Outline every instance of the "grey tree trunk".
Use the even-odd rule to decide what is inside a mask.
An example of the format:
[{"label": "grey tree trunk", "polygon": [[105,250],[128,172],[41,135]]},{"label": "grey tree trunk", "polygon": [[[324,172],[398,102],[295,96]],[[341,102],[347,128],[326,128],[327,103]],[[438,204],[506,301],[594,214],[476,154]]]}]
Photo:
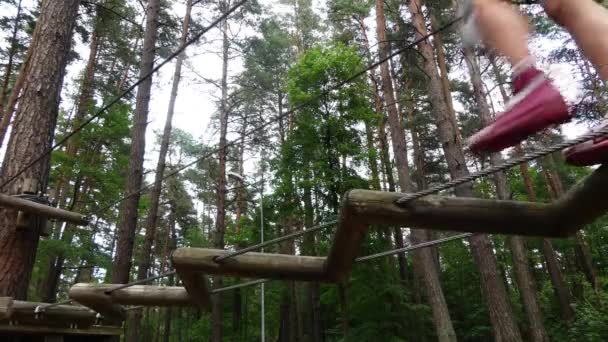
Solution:
[{"label": "grey tree trunk", "polygon": [[[172,126],[172,122],[181,79],[182,66],[186,56],[183,52],[176,59],[171,92],[160,148],[158,160],[155,173],[155,178],[150,193],[150,204],[145,227],[145,231],[144,244],[141,253],[140,262],[138,266],[137,280],[145,279],[148,275],[151,262],[152,248],[155,240],[159,217],[159,208],[162,186],[162,181],[166,166],[166,159],[171,139]],[[130,341],[138,341],[141,322],[142,310],[134,310],[131,319],[130,327],[128,336]],[[188,0],[186,4],[186,13],[183,20],[180,45],[184,45],[187,41],[190,25],[192,6],[192,0]]]},{"label": "grey tree trunk", "polygon": [[[567,323],[573,319],[574,315],[571,305],[570,293],[565,283],[553,245],[549,239],[542,239],[541,248],[550,277],[552,286],[560,304],[560,311],[562,319]],[[530,173],[528,163],[524,163],[520,165],[520,173],[523,179],[528,199],[531,202],[536,202],[537,198]],[[508,102],[508,96],[504,86],[505,82],[504,78],[494,58],[490,55],[489,59],[504,102]],[[519,156],[523,156],[524,152],[521,146],[516,146],[516,151]]]},{"label": "grey tree trunk", "polygon": [[[456,336],[440,283],[438,274],[433,262],[433,257],[429,249],[422,249],[414,253],[414,262],[424,269],[423,279],[432,310],[438,341],[456,341]],[[413,189],[410,177],[405,134],[396,106],[389,67],[387,63],[383,63],[380,67],[386,106],[387,104],[389,126],[391,130],[391,137],[401,191],[412,191]],[[384,12],[384,4],[383,0],[378,0],[376,4],[377,34],[379,43],[379,58],[384,59],[388,54],[388,45],[386,41],[386,24]],[[420,243],[426,241],[426,236],[423,231],[412,229],[412,239],[414,243]]]},{"label": "grey tree trunk", "polygon": [[[493,247],[488,236],[483,234],[478,234],[470,238],[470,247],[480,275],[482,292],[486,300],[496,341],[521,341],[522,338],[509,302],[506,290],[500,276],[498,264],[493,251]],[[423,67],[425,72],[428,76],[428,92],[435,116],[440,140],[452,179],[458,178],[469,175],[463,150],[462,145],[454,128],[445,102],[441,82],[434,59],[433,48],[427,39],[418,44],[419,51],[424,58]],[[413,25],[418,39],[428,34],[420,0],[409,0],[408,5],[412,18]],[[474,197],[473,190],[471,184],[465,184],[455,188],[455,195],[465,197]]]},{"label": "grey tree trunk", "polygon": [[[130,157],[127,172],[125,192],[130,197],[123,202],[120,219],[117,229],[117,249],[112,278],[113,283],[128,283],[132,262],[133,251],[138,214],[138,203],[141,195],[139,191],[141,187],[143,178],[143,167],[145,148],[145,136],[148,120],[149,103],[153,77],[149,77],[139,85],[136,98],[136,106],[134,116],[134,124],[132,132]],[[139,74],[141,78],[150,73],[153,67],[157,34],[158,16],[160,5],[160,0],[149,0],[147,4],[147,14],[145,34]]]},{"label": "grey tree trunk", "polygon": [[[0,179],[6,180],[20,171],[43,151],[51,147],[57,119],[61,88],[71,46],[72,35],[81,1],[77,0],[60,1],[42,0],[40,7],[40,12],[29,53],[32,60],[23,71],[23,87],[21,93],[22,100],[16,110],[16,117],[4,160]],[[42,220],[33,224],[29,229],[21,230],[16,227],[17,210],[2,208],[0,212],[0,267],[3,271],[0,275],[0,295],[23,300],[27,298],[27,291],[39,240]],[[26,170],[16,180],[6,187],[5,194],[19,194],[25,179],[33,179],[38,185],[39,189],[46,190],[51,159],[47,157]]]},{"label": "grey tree trunk", "polygon": [[[224,248],[225,221],[226,213],[226,167],[228,150],[226,137],[228,125],[228,82],[227,84],[230,41],[228,35],[228,19],[224,19],[221,24],[221,29],[223,38],[222,59],[221,99],[220,104],[220,130],[219,153],[218,192],[217,205],[216,224],[214,238],[214,247],[220,249]],[[212,306],[212,342],[219,342],[223,341],[223,303],[222,296],[214,296]],[[221,277],[214,277],[214,287],[218,288],[223,286],[223,281]],[[220,3],[222,12],[226,12],[228,8],[227,0]]]},{"label": "grey tree trunk", "polygon": [[[536,292],[536,286],[533,276],[530,271],[530,265],[527,257],[523,238],[516,236],[512,236],[508,238],[510,246],[517,283],[522,299],[524,310],[529,323],[529,332],[532,341],[538,342],[549,341],[548,335],[544,326],[542,313],[539,304]],[[475,56],[470,49],[466,48],[463,50],[466,63],[468,67],[474,93],[479,110],[482,125],[486,126],[492,123],[492,118],[489,106],[486,99],[478,63]],[[507,178],[504,172],[499,172],[494,175],[497,197],[504,200],[510,199],[510,191]],[[490,155],[490,164],[493,166],[501,164],[503,161],[499,153],[495,153]]]}]

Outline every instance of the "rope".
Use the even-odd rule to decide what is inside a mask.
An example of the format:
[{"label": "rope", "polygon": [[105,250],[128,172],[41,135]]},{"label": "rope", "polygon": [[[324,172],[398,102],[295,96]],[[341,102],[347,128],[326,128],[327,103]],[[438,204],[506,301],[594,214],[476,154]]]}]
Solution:
[{"label": "rope", "polygon": [[446,183],[437,185],[425,190],[410,194],[405,195],[396,201],[397,205],[405,206],[408,202],[452,188],[475,180],[484,177],[509,169],[514,166],[522,164],[570,147],[592,140],[598,139],[608,135],[608,125],[597,131],[591,131],[575,139],[556,144],[525,155],[520,157],[514,158],[501,164],[473,173],[467,176],[456,179]]},{"label": "rope", "polygon": [[72,137],[82,130],[95,119],[98,118],[114,105],[124,98],[146,80],[168,63],[185,51],[185,49],[199,40],[202,36],[221,22],[247,2],[249,0],[241,0],[206,27],[189,40],[149,72],[103,107],[79,126],[60,140],[54,145],[27,164],[15,174],[11,176],[0,185],[0,190],[12,182],[24,172],[52,153],[56,149],[64,144]]},{"label": "rope", "polygon": [[245,287],[252,286],[259,284],[265,283],[270,281],[270,279],[261,279],[248,282],[233,285],[212,290],[210,294],[215,294],[232,290]]},{"label": "rope", "polygon": [[403,253],[419,249],[436,245],[455,240],[462,239],[470,237],[474,235],[473,233],[465,233],[440,239],[429,241],[406,247],[387,251],[367,256],[357,258],[354,262],[360,262],[367,261],[390,255]]},{"label": "rope", "polygon": [[34,313],[37,314],[45,312],[46,309],[58,306],[64,305],[68,305],[72,303],[74,301],[72,300],[66,300],[66,301],[48,304],[45,304],[37,305],[34,310]]},{"label": "rope", "polygon": [[257,250],[270,245],[293,239],[311,233],[319,231],[325,228],[334,225],[339,221],[334,220],[324,223],[320,224],[316,226],[294,233],[290,234],[255,245],[221,256],[215,257],[214,260],[216,263],[220,263],[225,260],[247,253],[251,251]]},{"label": "rope", "polygon": [[147,283],[151,281],[159,279],[176,274],[175,270],[160,274],[156,276],[152,276],[147,278],[124,284],[108,290],[104,292],[108,295],[115,291],[131,287],[133,286]]},{"label": "rope", "polygon": [[[443,32],[455,24],[463,18],[457,17],[440,28],[425,35],[388,55],[387,57],[381,59],[336,85],[320,93],[319,95],[312,98],[298,106],[252,129],[244,134],[242,138],[246,138],[263,130],[272,124],[314,103],[315,100],[328,95],[332,92],[352,82],[369,71],[374,69],[398,55],[408,50],[413,48],[419,43],[428,39],[434,35]],[[158,181],[161,183],[167,179],[174,176],[221,151],[223,149],[218,147],[210,152],[164,176]],[[131,197],[141,193],[157,183],[151,183],[132,193],[128,194],[116,201],[98,210],[98,214],[104,212],[119,204],[125,200]],[[240,142],[240,138],[226,143],[225,148],[231,147]]]}]

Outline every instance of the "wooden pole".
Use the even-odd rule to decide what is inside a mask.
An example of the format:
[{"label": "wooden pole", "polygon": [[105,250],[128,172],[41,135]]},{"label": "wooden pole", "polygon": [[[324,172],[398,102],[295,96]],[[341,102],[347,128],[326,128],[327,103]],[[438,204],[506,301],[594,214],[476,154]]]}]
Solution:
[{"label": "wooden pole", "polygon": [[[70,297],[80,302],[82,300],[87,302],[100,297],[109,299],[113,303],[123,305],[163,306],[188,306],[192,305],[192,299],[184,287],[169,286],[136,285],[123,289],[113,291],[109,294],[106,294],[107,291],[121,285],[119,284],[90,284],[80,283],[73,286],[70,290]],[[73,293],[76,297],[72,297]]]},{"label": "wooden pole", "polygon": [[249,253],[231,258],[218,263],[214,261],[214,257],[226,255],[229,251],[198,248],[179,248],[172,254],[172,263],[175,268],[182,270],[204,272],[210,274],[229,275],[247,278],[264,278],[315,281],[322,281],[325,276],[325,257],[300,256],[277,254],[255,253]]},{"label": "wooden pole", "polygon": [[[57,305],[46,308],[44,307],[50,304],[44,303],[21,301],[14,301],[13,308],[13,315],[9,318],[22,324],[41,324],[41,322],[46,322],[46,325],[61,325],[68,326],[72,324],[82,327],[92,326],[95,322],[96,318],[96,312],[85,307],[73,305]],[[37,307],[41,312],[36,313]]]},{"label": "wooden pole", "polygon": [[77,335],[100,336],[98,335],[109,336],[120,336],[124,330],[120,327],[102,326],[93,326],[85,329],[79,328],[52,327],[41,324],[37,325],[25,325],[17,324],[19,325],[0,324],[0,333],[18,334],[35,335],[54,334]]},{"label": "wooden pole", "polygon": [[184,284],[186,291],[187,291],[192,302],[201,309],[210,312],[211,310],[211,294],[210,292],[207,278],[199,272],[194,272],[186,271],[182,269],[177,269],[178,274],[180,278]]},{"label": "wooden pole", "polygon": [[69,297],[74,300],[94,310],[104,316],[105,319],[117,321],[122,321],[127,317],[123,307],[113,302],[111,296],[105,293],[106,290],[101,285],[99,290],[92,290],[90,289],[96,285],[86,284],[76,284],[69,290]]},{"label": "wooden pole", "polygon": [[29,214],[31,214],[59,220],[83,226],[89,223],[88,219],[84,215],[49,206],[13,196],[9,196],[4,194],[0,194],[0,206],[13,209],[19,210]]}]

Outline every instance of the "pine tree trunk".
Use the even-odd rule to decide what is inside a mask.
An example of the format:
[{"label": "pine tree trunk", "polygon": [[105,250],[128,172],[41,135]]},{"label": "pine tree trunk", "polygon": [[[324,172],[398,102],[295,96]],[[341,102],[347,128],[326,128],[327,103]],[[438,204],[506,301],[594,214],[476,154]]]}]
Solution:
[{"label": "pine tree trunk", "polygon": [[[48,0],[43,0],[40,6],[40,12],[31,46],[31,62],[24,72],[24,80],[22,92],[22,100],[16,111],[16,118],[9,143],[5,155],[0,179],[6,180],[20,171],[43,151],[50,149],[56,124],[61,90],[80,1],[72,0],[59,2]],[[27,298],[27,291],[35,257],[43,220],[39,220],[28,229],[22,230],[16,227],[17,210],[0,209],[0,296],[7,296],[23,300]],[[34,179],[38,184],[39,189],[46,190],[51,159],[47,157],[28,169],[5,190],[9,194],[17,194],[25,179]]]},{"label": "pine tree trunk", "polygon": [[[503,283],[500,278],[498,263],[493,252],[493,247],[488,236],[483,234],[477,234],[470,238],[470,247],[480,275],[482,292],[486,300],[496,340],[501,341],[521,341],[522,338],[518,327]],[[441,82],[434,59],[433,49],[427,39],[418,44],[419,51],[424,59],[424,70],[428,76],[428,92],[435,116],[440,140],[452,179],[458,178],[469,175],[462,146],[454,129],[444,98]],[[416,34],[417,40],[428,34],[420,0],[409,0],[408,4]],[[455,188],[456,196],[473,197],[473,190],[471,184],[465,184]]]},{"label": "pine tree trunk", "polygon": [[[575,236],[575,253],[578,266],[582,271],[588,281],[596,292],[599,290],[599,283],[597,277],[597,272],[593,263],[589,249],[589,248],[583,236],[582,232],[578,231]],[[543,164],[546,178],[551,191],[549,193],[553,200],[556,200],[564,195],[564,190],[563,183],[559,174],[557,171],[553,156],[547,156]]]},{"label": "pine tree trunk", "polygon": [[[306,329],[309,333],[309,337],[308,341],[324,341],[320,297],[320,285],[316,282],[312,282],[308,284],[307,299],[307,309],[309,318]],[[312,227],[314,223],[314,211],[311,185],[311,182],[306,181],[303,191],[304,213],[304,227]],[[315,236],[310,234],[304,236],[304,242],[302,246],[303,254],[314,256],[317,252],[315,246]],[[308,173],[305,180],[309,180],[313,177]]]},{"label": "pine tree trunk", "polygon": [[4,146],[4,142],[8,128],[14,115],[17,121],[15,109],[19,100],[22,99],[22,92],[27,76],[27,72],[30,68],[30,62],[32,59],[32,55],[35,51],[31,48],[37,45],[37,36],[34,34],[30,43],[30,48],[28,48],[25,59],[21,66],[20,70],[13,86],[2,116],[0,119],[0,147]]},{"label": "pine tree trunk", "polygon": [[[560,304],[560,311],[562,319],[567,323],[573,319],[574,315],[571,305],[571,300],[569,291],[564,281],[560,266],[553,246],[549,239],[542,239],[541,246],[541,250],[545,259],[547,268],[552,286]],[[520,173],[523,179],[528,199],[531,202],[536,202],[537,198],[529,168],[528,162],[520,164]],[[490,56],[489,59],[504,103],[508,102],[508,96],[504,86],[505,82],[504,78],[493,56]],[[524,152],[519,144],[516,148],[516,152],[518,156],[523,156]]]},{"label": "pine tree trunk", "polygon": [[[443,36],[442,32],[437,34],[433,35],[433,43],[437,57],[437,63],[439,67],[441,80],[442,89],[446,106],[450,117],[450,121],[453,126],[459,140],[462,141],[462,140],[456,119],[456,113],[454,109],[448,75],[448,71],[444,49]],[[430,14],[431,29],[436,32],[440,27],[434,14]]]},{"label": "pine tree trunk", "polygon": [[[425,270],[423,279],[433,313],[434,320],[438,341],[456,341],[456,336],[452,324],[450,316],[440,283],[437,271],[434,266],[432,255],[428,249],[421,249],[414,253],[414,261],[420,268]],[[391,131],[391,137],[401,190],[406,192],[413,190],[409,172],[405,134],[395,103],[391,77],[388,64],[384,62],[380,67],[385,100],[388,111],[388,120]],[[386,41],[386,25],[384,11],[384,4],[383,0],[378,0],[376,4],[377,26],[377,32],[379,44],[379,58],[384,59],[388,54],[388,45]],[[412,229],[412,239],[414,243],[420,243],[426,241],[425,235],[423,231]]]},{"label": "pine tree trunk", "polygon": [[[150,193],[150,203],[145,228],[144,244],[141,253],[140,262],[138,266],[137,280],[145,279],[148,275],[151,262],[152,248],[155,240],[159,217],[159,208],[162,186],[162,182],[166,166],[166,159],[171,139],[172,124],[181,77],[182,66],[186,55],[183,53],[177,57],[174,72],[171,92],[163,133],[161,140],[158,160],[155,173],[155,178]],[[129,341],[138,341],[141,322],[141,310],[134,310],[130,324],[129,335]],[[180,44],[184,45],[187,40],[190,23],[190,16],[192,8],[192,0],[188,0],[186,6],[186,13],[183,20]]]},{"label": "pine tree trunk", "polygon": [[[533,276],[530,271],[530,266],[526,254],[523,237],[513,236],[508,238],[510,246],[517,283],[522,299],[524,310],[529,323],[530,335],[532,341],[538,342],[549,341],[547,333],[544,326],[542,314],[536,293],[536,287]],[[468,67],[472,85],[479,111],[481,121],[484,126],[490,125],[493,119],[485,96],[479,67],[475,56],[468,47],[463,50],[466,63]],[[504,172],[499,172],[494,174],[494,180],[496,188],[497,197],[502,200],[506,200],[510,199],[510,191],[507,178]],[[490,165],[495,166],[503,163],[502,157],[497,153],[490,155]]]},{"label": "pine tree trunk", "polygon": [[21,19],[22,7],[22,0],[19,0],[17,7],[17,12],[13,26],[14,25],[10,41],[10,45],[8,53],[8,60],[5,69],[2,85],[0,89],[0,119],[4,116],[5,99],[8,94],[9,86],[13,70],[14,59],[17,53],[17,36],[19,29]]},{"label": "pine tree trunk", "polygon": [[[112,276],[113,283],[128,283],[132,262],[133,251],[138,214],[138,203],[141,195],[139,191],[143,180],[143,167],[145,148],[145,135],[148,122],[148,115],[151,89],[152,85],[152,76],[140,83],[137,93],[131,142],[131,149],[126,179],[125,193],[130,197],[124,201],[121,210],[120,220],[118,227],[117,249]],[[149,0],[147,6],[147,16],[143,50],[140,65],[140,79],[152,71],[154,62],[156,40],[157,36],[158,16],[160,5],[160,0]]]},{"label": "pine tree trunk", "polygon": [[[97,58],[101,37],[99,36],[100,26],[99,22],[97,22],[91,36],[91,41],[89,47],[89,55],[87,63],[85,67],[76,109],[72,122],[72,127],[78,127],[85,116],[89,108],[92,101],[93,83],[97,62]],[[54,255],[49,258],[51,262],[49,266],[42,298],[43,302],[54,302],[56,297],[57,286],[61,272],[61,268],[64,262],[64,255]],[[70,190],[70,183],[68,180],[72,175],[62,175],[58,185],[59,190],[58,207],[64,207],[68,198],[68,193]],[[65,153],[67,162],[73,165],[80,145],[80,141],[77,136],[72,136],[66,143]],[[78,196],[83,192],[80,188],[81,176],[77,174],[71,201],[70,210],[75,210],[75,204],[78,200]],[[69,245],[72,239],[75,227],[73,225],[67,224],[61,239]],[[91,161],[91,165],[94,165],[94,161]],[[58,228],[62,225],[58,224]]]},{"label": "pine tree trunk", "polygon": [[[228,85],[227,81],[228,75],[229,48],[230,44],[228,34],[228,22],[226,18],[221,24],[223,40],[221,93],[220,110],[220,131],[219,154],[218,191],[217,205],[216,224],[214,238],[214,247],[220,249],[224,249],[225,220],[226,214],[226,167],[228,150],[226,137],[228,124]],[[212,312],[212,342],[219,342],[223,341],[223,305],[222,296],[218,296],[213,297]],[[215,288],[223,287],[223,281],[221,277],[214,277],[214,284]],[[222,12],[227,11],[228,5],[227,1],[222,1],[221,6]]]}]

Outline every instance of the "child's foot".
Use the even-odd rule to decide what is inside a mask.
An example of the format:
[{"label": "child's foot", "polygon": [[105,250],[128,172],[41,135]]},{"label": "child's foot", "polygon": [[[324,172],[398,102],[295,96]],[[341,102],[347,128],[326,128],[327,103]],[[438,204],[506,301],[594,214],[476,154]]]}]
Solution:
[{"label": "child's foot", "polygon": [[561,124],[570,120],[571,116],[565,101],[555,86],[548,80],[543,72],[533,67],[529,67],[513,79],[514,96],[506,107],[504,112],[498,115],[496,121],[483,129],[468,139],[467,144],[471,151],[477,153],[485,153],[497,152],[517,144],[528,137],[553,125]]},{"label": "child's foot", "polygon": [[[583,143],[562,151],[567,163],[576,166],[589,166],[608,162],[608,136]],[[608,121],[604,124],[599,126],[597,130],[608,128]]]}]

